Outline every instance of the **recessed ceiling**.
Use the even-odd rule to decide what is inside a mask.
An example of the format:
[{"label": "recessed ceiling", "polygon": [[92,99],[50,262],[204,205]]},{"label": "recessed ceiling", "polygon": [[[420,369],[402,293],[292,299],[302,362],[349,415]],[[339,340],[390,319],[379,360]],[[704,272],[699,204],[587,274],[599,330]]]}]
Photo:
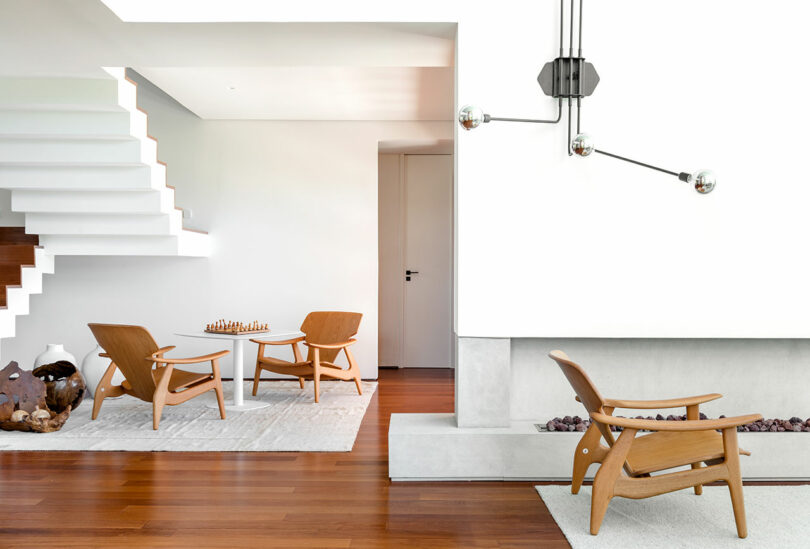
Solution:
[{"label": "recessed ceiling", "polygon": [[[418,22],[334,22],[279,22],[290,6],[285,2],[258,3],[265,14],[274,16],[276,22],[138,23],[122,21],[99,0],[41,0],[4,4],[0,21],[0,50],[15,54],[0,56],[0,75],[103,76],[100,66],[130,66],[202,118],[309,120],[446,120],[452,119],[456,25],[452,23]],[[117,10],[141,8],[161,10],[190,4],[163,2],[107,2]],[[215,7],[223,2],[194,2],[193,8]],[[226,4],[248,8],[250,3]]]},{"label": "recessed ceiling", "polygon": [[200,117],[208,119],[335,120],[451,120],[453,116],[453,69],[430,67],[305,67],[135,67],[138,72]]},{"label": "recessed ceiling", "polygon": [[454,154],[454,144],[453,140],[447,139],[440,139],[436,140],[396,140],[380,141],[378,145],[378,152],[382,154]]}]

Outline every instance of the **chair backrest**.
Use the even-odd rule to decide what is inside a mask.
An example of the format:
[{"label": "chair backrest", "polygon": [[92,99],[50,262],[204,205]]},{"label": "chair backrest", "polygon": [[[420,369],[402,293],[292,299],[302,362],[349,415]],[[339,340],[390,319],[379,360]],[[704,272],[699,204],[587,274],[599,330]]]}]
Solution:
[{"label": "chair backrest", "polygon": [[[332,344],[345,342],[357,333],[362,317],[362,313],[331,311],[317,311],[308,314],[301,327],[301,331],[305,333],[305,339],[308,343],[325,344]],[[319,355],[320,362],[334,362],[340,350],[325,350],[321,349]],[[309,348],[307,360],[314,360],[314,350]]]},{"label": "chair backrest", "polygon": [[160,348],[145,328],[139,326],[108,324],[92,324],[88,324],[98,343],[111,358],[123,374],[131,386],[131,395],[151,403],[156,386],[152,373],[153,362],[147,358]]},{"label": "chair backrest", "polygon": [[[577,364],[570,360],[565,352],[558,350],[554,350],[549,355],[559,366],[582,403],[588,412],[595,412],[604,413],[604,400],[585,371]],[[597,426],[608,444],[612,446],[614,442],[614,438],[608,426],[597,422]]]}]

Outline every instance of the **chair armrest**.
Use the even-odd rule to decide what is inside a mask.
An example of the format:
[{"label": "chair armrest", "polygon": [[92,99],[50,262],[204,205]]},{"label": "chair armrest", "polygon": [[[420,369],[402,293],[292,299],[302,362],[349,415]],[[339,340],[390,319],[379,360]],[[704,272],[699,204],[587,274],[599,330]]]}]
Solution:
[{"label": "chair armrest", "polygon": [[304,341],[305,337],[301,336],[293,339],[278,341],[266,341],[258,339],[250,339],[249,341],[259,344],[270,345],[283,345],[294,344],[298,342]]},{"label": "chair armrest", "polygon": [[198,357],[174,359],[163,357],[156,353],[145,359],[150,361],[169,364],[194,364],[218,359],[230,353],[229,349]]},{"label": "chair armrest", "polygon": [[351,339],[345,342],[333,344],[319,344],[304,342],[306,346],[319,349],[342,349],[356,343],[356,339]]},{"label": "chair armrest", "polygon": [[155,356],[159,356],[164,354],[169,351],[173,350],[177,346],[168,346],[160,349],[154,353]]},{"label": "chair armrest", "polygon": [[594,421],[604,424],[630,429],[654,431],[694,431],[717,430],[732,428],[754,422],[763,418],[760,414],[754,414],[716,419],[675,421],[667,420],[648,420],[617,417],[595,412],[589,415]]},{"label": "chair armrest", "polygon": [[632,400],[610,399],[605,399],[605,405],[615,408],[636,409],[656,409],[673,408],[685,406],[691,406],[700,404],[718,399],[723,395],[716,393],[711,394],[663,400]]}]

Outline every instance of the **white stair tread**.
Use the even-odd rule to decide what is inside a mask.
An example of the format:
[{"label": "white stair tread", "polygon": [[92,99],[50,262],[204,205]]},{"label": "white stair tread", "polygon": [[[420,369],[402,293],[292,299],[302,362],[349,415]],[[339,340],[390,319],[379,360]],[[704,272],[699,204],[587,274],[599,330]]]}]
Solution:
[{"label": "white stair tread", "polygon": [[96,255],[119,256],[177,256],[204,257],[210,255],[210,238],[208,234],[201,233],[194,231],[183,230],[177,235],[83,235],[79,236],[69,235],[43,235],[40,239],[46,249],[57,255]]},{"label": "white stair tread", "polygon": [[0,161],[0,167],[6,166],[9,167],[18,167],[75,168],[108,168],[112,167],[129,168],[137,168],[151,165],[150,164],[138,162],[60,162],[42,161],[32,162]]},{"label": "white stair tread", "polygon": [[43,103],[0,103],[0,111],[43,111],[56,112],[60,111],[67,112],[127,112],[126,109],[116,104],[78,104],[56,103],[51,104]]},{"label": "white stair tread", "polygon": [[33,134],[23,134],[0,134],[0,140],[51,141],[138,141],[138,138],[132,135],[122,134]]}]

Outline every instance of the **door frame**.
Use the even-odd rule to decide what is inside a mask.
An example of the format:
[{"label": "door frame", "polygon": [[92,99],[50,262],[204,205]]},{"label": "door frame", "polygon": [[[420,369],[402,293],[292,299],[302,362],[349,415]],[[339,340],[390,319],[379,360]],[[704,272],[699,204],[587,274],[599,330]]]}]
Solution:
[{"label": "door frame", "polygon": [[[398,330],[399,349],[396,354],[397,368],[405,368],[405,298],[406,290],[404,276],[406,265],[405,257],[406,219],[406,194],[407,168],[406,157],[414,155],[436,155],[452,157],[453,180],[451,182],[452,199],[449,214],[452,229],[449,236],[452,253],[450,260],[451,291],[449,296],[450,300],[450,323],[448,328],[452,343],[455,333],[456,271],[456,239],[455,208],[456,198],[455,175],[456,169],[454,152],[388,152],[378,151],[378,160],[380,155],[397,155],[398,161],[398,172],[397,191],[398,201],[397,232],[399,237],[396,243],[397,259],[401,283],[397,286],[396,297],[399,309]],[[456,357],[456,345],[451,343],[450,350],[450,369],[455,369]],[[388,365],[381,365],[378,358],[378,367],[392,367]],[[380,235],[378,224],[378,240]],[[378,310],[378,319],[381,311]]]}]

